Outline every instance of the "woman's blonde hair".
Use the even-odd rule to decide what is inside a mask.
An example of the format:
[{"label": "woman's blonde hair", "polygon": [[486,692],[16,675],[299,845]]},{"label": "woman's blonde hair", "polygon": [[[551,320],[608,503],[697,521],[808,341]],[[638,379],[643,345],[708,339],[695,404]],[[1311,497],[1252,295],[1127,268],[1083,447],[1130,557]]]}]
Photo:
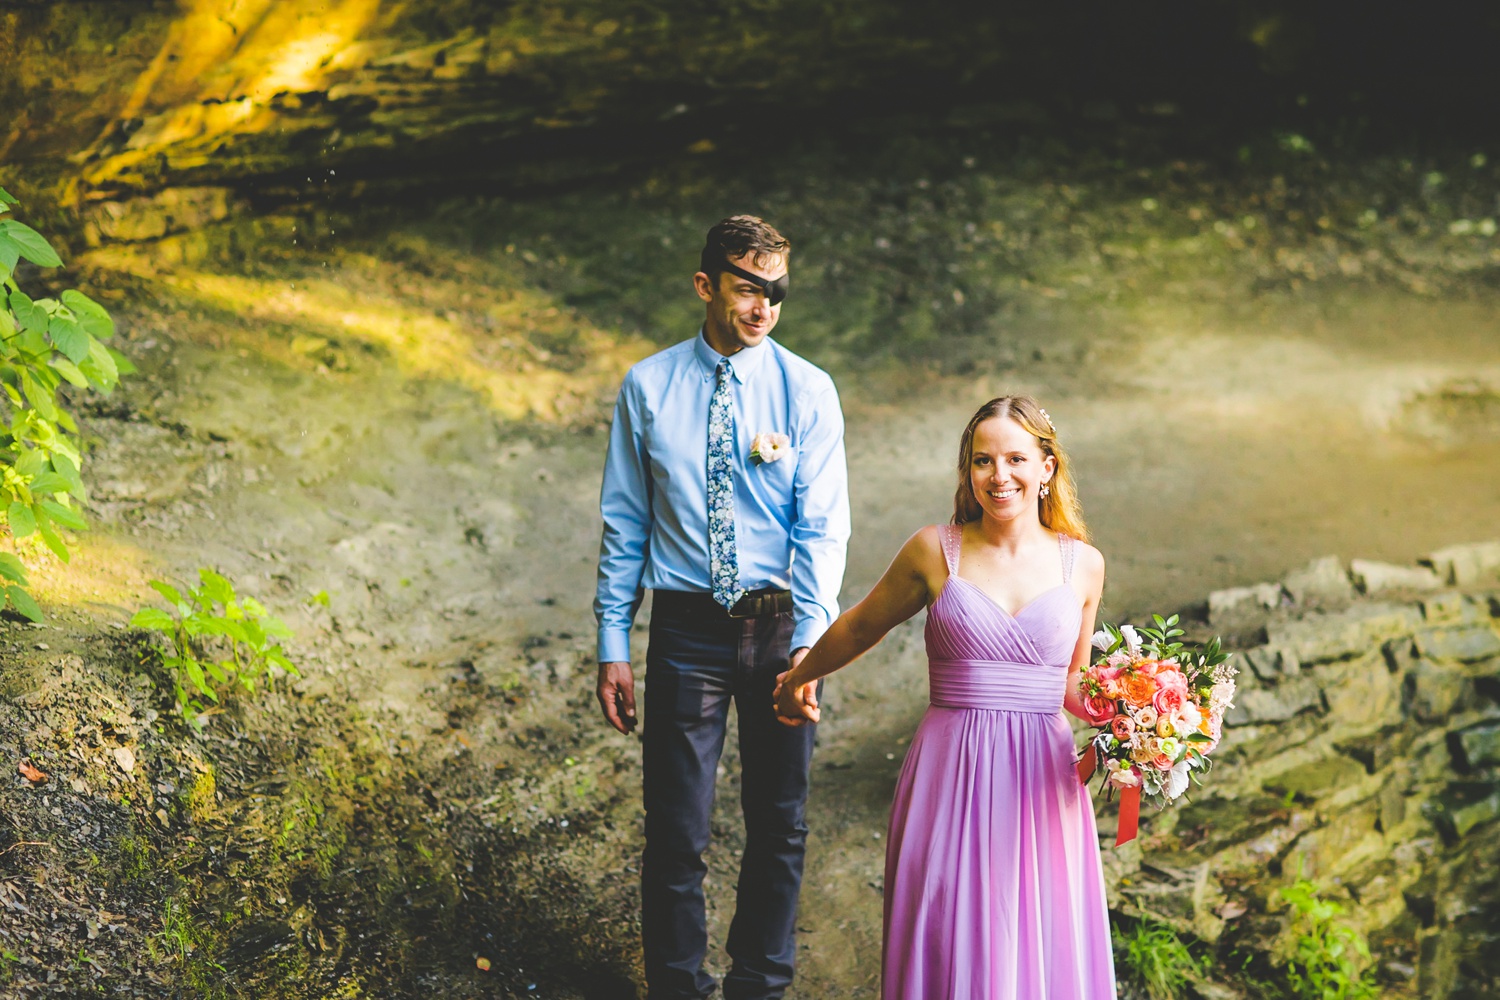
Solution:
[{"label": "woman's blonde hair", "polygon": [[1071,462],[1058,442],[1055,429],[1050,419],[1034,398],[1026,395],[1009,395],[991,399],[977,410],[962,434],[957,468],[958,480],[954,503],[953,523],[958,526],[982,517],[982,509],[973,492],[970,468],[973,460],[973,438],[977,427],[984,421],[998,417],[1009,417],[1035,437],[1044,454],[1053,457],[1056,466],[1048,495],[1039,499],[1039,518],[1042,525],[1050,530],[1071,536],[1081,541],[1089,541],[1089,535],[1071,472]]}]

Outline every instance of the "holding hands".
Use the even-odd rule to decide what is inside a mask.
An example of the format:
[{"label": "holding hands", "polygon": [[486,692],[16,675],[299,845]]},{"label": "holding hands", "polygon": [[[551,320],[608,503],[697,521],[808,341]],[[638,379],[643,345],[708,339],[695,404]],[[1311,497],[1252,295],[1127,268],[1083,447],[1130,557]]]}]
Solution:
[{"label": "holding hands", "polygon": [[821,713],[817,696],[817,681],[813,680],[798,684],[787,682],[807,655],[807,649],[801,648],[791,652],[789,670],[778,675],[772,696],[778,721],[787,726],[796,727],[806,723],[819,721]]}]

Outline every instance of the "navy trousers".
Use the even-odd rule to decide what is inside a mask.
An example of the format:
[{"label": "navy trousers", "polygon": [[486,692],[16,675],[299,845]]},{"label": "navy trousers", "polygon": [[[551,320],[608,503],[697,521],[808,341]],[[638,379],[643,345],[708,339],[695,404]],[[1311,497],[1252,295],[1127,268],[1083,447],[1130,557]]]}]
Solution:
[{"label": "navy trousers", "polygon": [[746,844],[739,876],[735,913],[726,943],[732,966],[723,982],[724,1000],[758,1000],[781,997],[793,978],[795,921],[806,843],[805,805],[815,726],[787,727],[776,721],[771,698],[777,674],[787,669],[793,621],[790,612],[732,619],[709,595],[658,591],[653,596],[643,711],[644,794],[646,843],[642,871],[644,957],[649,1000],[697,1000],[711,996],[716,984],[703,967],[707,944],[703,882],[717,767],[722,752],[731,699],[738,713]]}]

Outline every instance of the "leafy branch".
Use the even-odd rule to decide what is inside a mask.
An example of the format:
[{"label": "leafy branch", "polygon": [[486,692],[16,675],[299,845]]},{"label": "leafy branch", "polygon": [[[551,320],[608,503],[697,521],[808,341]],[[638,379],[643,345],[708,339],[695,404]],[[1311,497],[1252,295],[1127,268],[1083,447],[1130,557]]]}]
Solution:
[{"label": "leafy branch", "polygon": [[1287,965],[1287,978],[1295,996],[1312,1000],[1363,1000],[1377,996],[1377,991],[1368,971],[1370,953],[1364,937],[1351,927],[1336,920],[1344,911],[1339,903],[1322,898],[1319,886],[1300,876],[1298,881],[1279,890],[1279,897],[1293,909],[1292,927],[1298,932],[1294,953]]},{"label": "leafy branch", "polygon": [[239,597],[229,579],[204,567],[199,570],[201,585],[183,592],[165,581],[153,580],[149,585],[172,605],[172,614],[157,608],[143,608],[134,615],[129,624],[163,634],[168,645],[161,662],[172,673],[176,709],[191,726],[201,728],[210,703],[218,704],[222,689],[236,687],[251,695],[262,678],[268,685],[278,670],[294,676],[301,676],[282,649],[280,640],[292,637],[290,629],[252,597]]},{"label": "leafy branch", "polygon": [[[58,402],[58,391],[64,382],[81,389],[110,394],[121,376],[136,371],[126,358],[103,343],[115,334],[114,322],[105,308],[75,289],[62,292],[59,298],[32,299],[16,284],[15,270],[22,259],[44,268],[61,267],[62,260],[41,233],[8,216],[17,200],[0,187],[0,351],[0,520],[15,541],[35,535],[65,564],[70,554],[58,528],[81,532],[88,526],[75,505],[88,499],[81,473],[83,462],[76,421]],[[44,616],[29,592],[25,565],[12,553],[0,553],[1,607],[8,605],[35,622]]]}]

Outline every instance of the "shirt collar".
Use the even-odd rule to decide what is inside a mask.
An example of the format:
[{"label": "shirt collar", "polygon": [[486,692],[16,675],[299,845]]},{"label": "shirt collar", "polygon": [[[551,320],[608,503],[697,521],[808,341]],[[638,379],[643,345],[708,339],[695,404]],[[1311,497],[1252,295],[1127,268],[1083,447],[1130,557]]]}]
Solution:
[{"label": "shirt collar", "polygon": [[[741,384],[746,384],[761,366],[770,352],[769,348],[770,340],[769,336],[756,346],[743,348],[728,358],[731,363],[734,379]],[[719,364],[724,357],[707,343],[701,327],[699,333],[695,339],[694,348],[695,355],[701,366],[704,380],[713,378]]]}]

